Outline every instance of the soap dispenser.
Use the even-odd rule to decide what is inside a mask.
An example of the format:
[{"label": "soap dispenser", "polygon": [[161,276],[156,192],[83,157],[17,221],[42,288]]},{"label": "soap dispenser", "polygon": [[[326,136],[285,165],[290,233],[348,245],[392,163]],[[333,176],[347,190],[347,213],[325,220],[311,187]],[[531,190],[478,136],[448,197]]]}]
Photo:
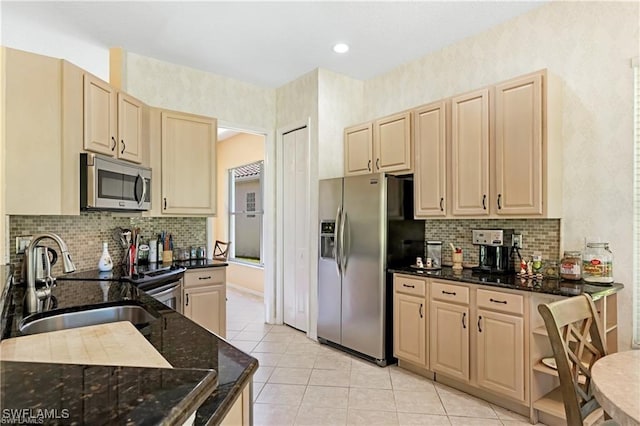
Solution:
[{"label": "soap dispenser", "polygon": [[103,242],[103,250],[102,254],[98,263],[98,267],[99,271],[111,271],[113,268],[113,263],[110,255],[108,249],[108,244],[107,242]]}]

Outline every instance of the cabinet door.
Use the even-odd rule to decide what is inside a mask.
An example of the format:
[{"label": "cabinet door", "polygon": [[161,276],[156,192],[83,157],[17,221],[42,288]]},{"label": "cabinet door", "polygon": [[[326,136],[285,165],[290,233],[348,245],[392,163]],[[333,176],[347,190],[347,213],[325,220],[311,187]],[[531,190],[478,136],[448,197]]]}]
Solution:
[{"label": "cabinet door", "polygon": [[184,305],[184,312],[186,316],[210,331],[224,338],[226,333],[226,295],[224,286],[211,286],[209,287],[202,287],[185,290]]},{"label": "cabinet door", "polygon": [[428,367],[427,358],[426,331],[426,306],[424,297],[419,297],[395,293],[394,296],[394,355],[398,358],[412,362],[421,366]]},{"label": "cabinet door", "polygon": [[383,118],[375,121],[374,128],[374,148],[373,150],[375,163],[374,172],[387,172],[409,170],[411,169],[411,116],[410,112],[406,112]]},{"label": "cabinet door", "polygon": [[116,139],[116,125],[117,121],[116,112],[116,93],[115,89],[105,82],[85,72],[84,77],[84,149],[86,150],[111,156],[115,156],[117,146]]},{"label": "cabinet door", "polygon": [[370,122],[362,125],[351,127],[344,130],[344,143],[345,151],[344,155],[345,167],[345,176],[354,175],[368,174],[373,172],[373,152],[372,125]]},{"label": "cabinet door", "polygon": [[[4,197],[0,195],[0,212],[4,221],[4,214],[11,215],[61,215],[61,177],[65,172],[61,158],[62,145],[61,136],[61,88],[62,84],[60,60],[8,48],[1,48],[5,58],[0,62],[2,86],[0,90],[2,117],[0,129],[0,160],[5,160],[0,162],[0,184],[0,194],[6,190],[6,204],[3,205]],[[79,175],[78,168],[74,168],[75,175]],[[0,226],[4,232],[4,222]]]},{"label": "cabinet door", "polygon": [[452,156],[451,162],[452,170],[452,214],[457,215],[471,215],[476,216],[489,214],[489,135],[490,131],[489,120],[489,89],[484,89],[456,97],[452,99]]},{"label": "cabinet door", "polygon": [[117,95],[118,105],[117,111],[118,115],[118,143],[117,156],[122,159],[138,163],[142,163],[142,114],[143,104],[139,100],[119,91]]},{"label": "cabinet door", "polygon": [[162,160],[162,213],[167,214],[182,214],[215,215],[215,200],[216,168],[215,148],[216,138],[216,120],[211,118],[173,112],[162,112]]},{"label": "cabinet door", "polygon": [[431,313],[430,336],[430,366],[433,371],[441,373],[464,382],[469,382],[469,307],[442,302],[432,301],[430,307]]},{"label": "cabinet door", "polygon": [[520,214],[542,214],[543,179],[542,114],[542,74],[536,74],[502,83],[496,87],[495,110],[495,146],[496,212],[501,215]]},{"label": "cabinet door", "polygon": [[479,309],[476,323],[477,331],[477,363],[478,385],[489,390],[502,394],[520,401],[524,401],[525,390],[524,385],[524,323],[521,317],[503,314]]},{"label": "cabinet door", "polygon": [[414,112],[415,134],[415,156],[414,187],[415,217],[446,216],[446,197],[445,199],[447,166],[446,159],[447,123],[446,101],[442,101],[422,107]]}]

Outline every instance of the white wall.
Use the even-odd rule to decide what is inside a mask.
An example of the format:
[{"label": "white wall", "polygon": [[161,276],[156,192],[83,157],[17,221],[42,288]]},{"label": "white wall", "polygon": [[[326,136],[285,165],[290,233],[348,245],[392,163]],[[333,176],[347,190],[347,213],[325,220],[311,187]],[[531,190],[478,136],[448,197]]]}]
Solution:
[{"label": "white wall", "polygon": [[318,179],[324,179],[344,176],[344,153],[343,134],[344,128],[364,121],[364,107],[363,103],[364,89],[364,82],[324,69],[319,69],[318,94]]},{"label": "white wall", "polygon": [[524,15],[420,59],[397,68],[387,74],[365,82],[364,104],[367,109],[367,118],[373,118],[474,89],[546,67],[564,81],[563,137],[564,169],[563,188],[563,245],[565,249],[583,249],[584,237],[599,236],[610,242],[615,256],[613,277],[627,286],[619,296],[619,346],[627,349],[631,342],[632,312],[632,224],[633,84],[631,58],[638,55],[640,40],[639,36],[640,8],[639,3],[607,2],[551,2]]},{"label": "white wall", "polygon": [[56,23],[39,15],[26,15],[22,13],[18,13],[11,7],[6,5],[0,5],[1,11],[1,44],[4,46],[48,56],[65,59],[86,70],[106,81],[109,81],[109,46],[104,46],[64,33],[64,28],[57,28]]}]

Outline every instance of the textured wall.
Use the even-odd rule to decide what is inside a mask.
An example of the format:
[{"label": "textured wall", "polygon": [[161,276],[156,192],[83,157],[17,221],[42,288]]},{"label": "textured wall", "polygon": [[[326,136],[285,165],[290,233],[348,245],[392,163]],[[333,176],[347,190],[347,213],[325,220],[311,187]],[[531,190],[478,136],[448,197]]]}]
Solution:
[{"label": "textured wall", "polygon": [[[106,241],[109,245],[109,251],[115,265],[120,262],[124,254],[124,249],[117,243],[113,236],[114,230],[119,227],[129,229],[139,227],[145,240],[155,236],[162,231],[173,233],[174,247],[187,247],[191,245],[206,245],[206,218],[161,218],[127,217],[108,212],[84,212],[79,216],[10,216],[10,241],[14,244],[17,236],[33,235],[42,232],[53,232],[59,235],[67,244],[77,270],[97,269],[97,264],[102,252],[102,243]],[[11,251],[11,263],[17,272],[21,270],[22,255],[15,254],[15,244]],[[53,268],[54,276],[62,273],[60,261]],[[59,251],[55,243],[48,239],[43,241],[43,245],[48,245]]]},{"label": "textured wall", "polygon": [[324,179],[344,176],[344,153],[343,134],[344,128],[363,121],[364,111],[362,102],[363,92],[363,82],[323,69],[319,69],[318,110],[318,178]]},{"label": "textured wall", "polygon": [[252,129],[256,128],[272,129],[275,115],[275,90],[262,88],[251,84],[191,68],[162,61],[128,52],[126,56],[126,76],[124,90],[151,105],[158,107],[215,117],[223,123],[230,123],[239,128]]},{"label": "textured wall", "polygon": [[639,2],[550,2],[526,14],[422,58],[399,67],[384,75],[365,82],[365,103],[368,118],[373,118],[474,89],[543,68],[559,76],[564,85],[563,139],[564,176],[562,181],[550,184],[563,185],[562,248],[582,247],[584,237],[597,236],[610,242],[615,256],[614,278],[627,286],[619,298],[620,347],[626,348],[630,346],[632,319],[632,261],[633,81],[631,58],[638,55],[640,8]]},{"label": "textured wall", "polygon": [[[520,252],[523,257],[529,260],[534,253],[539,254],[546,260],[559,260],[561,256],[560,249],[560,219],[507,219],[503,220],[497,219],[453,219],[449,220],[425,220],[425,240],[439,240],[443,242],[442,253],[443,262],[451,262],[451,250],[449,242],[463,249],[463,256],[464,262],[477,263],[479,247],[472,244],[472,229],[513,229],[515,233],[522,233],[524,245]],[[582,250],[582,247],[573,247],[577,250]]]}]

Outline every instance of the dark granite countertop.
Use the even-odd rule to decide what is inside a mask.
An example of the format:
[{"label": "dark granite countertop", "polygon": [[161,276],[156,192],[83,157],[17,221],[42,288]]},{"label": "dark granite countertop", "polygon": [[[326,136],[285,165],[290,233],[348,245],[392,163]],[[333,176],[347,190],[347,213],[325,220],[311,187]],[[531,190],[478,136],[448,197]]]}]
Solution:
[{"label": "dark granite countertop", "polygon": [[192,259],[194,260],[180,261],[174,261],[175,265],[184,267],[188,269],[210,268],[213,267],[224,267],[228,266],[228,263],[224,261],[209,259]]},{"label": "dark granite countertop", "polygon": [[464,269],[458,273],[450,267],[444,267],[440,270],[430,271],[409,267],[387,269],[391,273],[399,273],[432,278],[503,288],[507,289],[567,296],[578,295],[584,293],[590,294],[594,300],[619,291],[625,286],[619,283],[595,285],[582,281],[572,281],[553,279],[543,279],[542,281],[518,277],[515,273],[509,274],[492,274],[480,272],[475,272],[470,269]]},{"label": "dark granite countertop", "polygon": [[[57,409],[60,414],[66,408],[67,419],[60,418],[52,423],[119,424],[137,424],[180,423],[197,408],[196,424],[217,424],[224,417],[243,388],[250,380],[258,365],[257,360],[234,347],[224,340],[147,295],[127,281],[59,281],[52,291],[57,303],[56,309],[62,311],[82,309],[97,305],[124,304],[141,305],[157,319],[138,327],[139,331],[175,369],[168,369],[93,366],[40,363],[0,362],[0,405],[4,408],[27,409]],[[0,322],[2,339],[21,335],[17,327],[22,317],[22,302],[24,295],[24,286],[12,285],[8,294]]]}]

